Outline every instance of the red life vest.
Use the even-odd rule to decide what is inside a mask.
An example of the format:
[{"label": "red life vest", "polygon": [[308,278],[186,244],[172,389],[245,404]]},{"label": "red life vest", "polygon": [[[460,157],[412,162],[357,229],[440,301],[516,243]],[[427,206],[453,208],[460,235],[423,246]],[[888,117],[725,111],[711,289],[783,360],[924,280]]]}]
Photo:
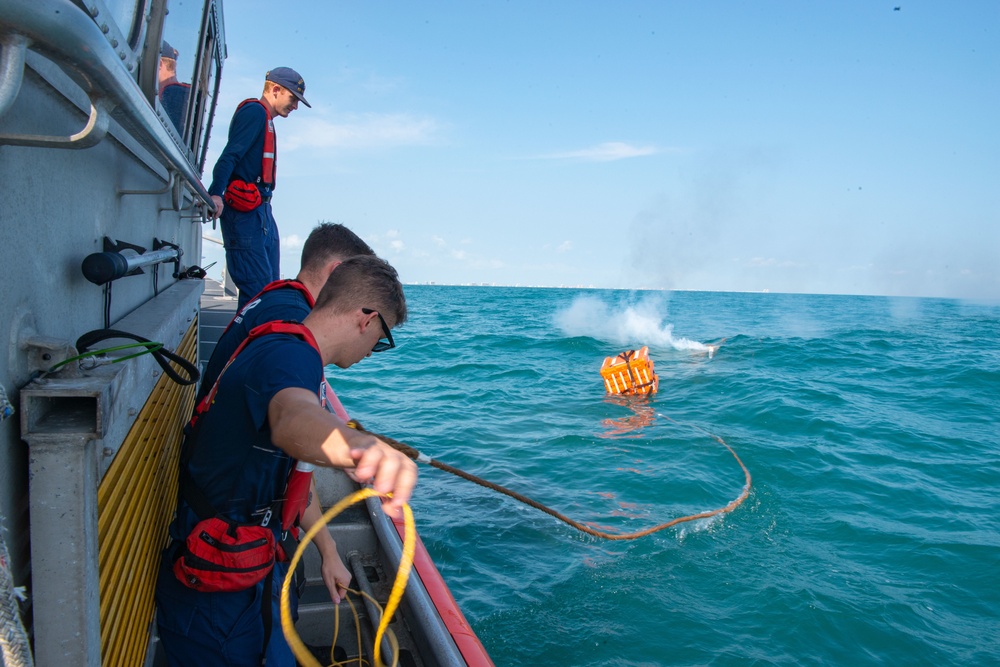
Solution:
[{"label": "red life vest", "polygon": [[[195,427],[200,417],[208,411],[214,400],[221,377],[243,349],[252,341],[263,336],[277,333],[295,335],[308,343],[319,353],[320,349],[311,331],[303,324],[285,321],[271,321],[255,327],[241,343],[228,360],[212,387],[196,407],[194,413],[185,430],[189,438],[193,436]],[[210,506],[204,494],[189,476],[182,466],[181,479],[181,495],[202,519],[218,514]],[[306,483],[304,497],[294,498],[289,496],[289,492],[301,495],[303,489],[291,490],[286,479],[286,486],[281,502],[302,507],[295,513],[294,520],[296,524],[308,501],[308,479]],[[328,386],[325,380],[321,383],[318,392],[320,402],[324,409],[328,409]],[[182,465],[193,457],[193,449],[190,443],[186,441],[182,455]],[[293,527],[290,520],[283,528],[286,532]],[[281,555],[283,560],[287,554],[286,548]],[[296,473],[292,471],[290,478]]]},{"label": "red life vest", "polygon": [[[298,290],[304,297],[311,310],[315,305],[315,298],[302,282],[296,279],[283,279],[269,283],[256,295],[252,298],[227,326],[222,335],[236,323],[238,318],[242,317],[251,306],[267,292],[275,290],[289,288]],[[324,380],[319,391],[320,400],[323,407],[337,415],[345,422],[350,421],[346,411],[334,392]]]},{"label": "red life vest", "polygon": [[273,188],[275,183],[276,165],[276,137],[271,113],[268,107],[258,99],[254,98],[250,98],[240,103],[237,108],[237,112],[244,106],[250,103],[255,103],[259,104],[264,108],[267,118],[266,122],[262,160],[262,176],[258,179],[257,183],[263,185]]},{"label": "red life vest", "polygon": [[315,306],[315,300],[313,296],[302,282],[296,279],[283,279],[274,281],[268,284],[245,305],[227,326],[223,333],[223,336],[239,318],[241,318],[250,307],[267,292],[288,287],[295,289],[302,293],[310,309]]},{"label": "red life vest", "polygon": [[[287,528],[278,542],[268,523],[272,514],[270,509],[260,524],[239,524],[218,513],[191,478],[184,461],[189,461],[192,453],[189,442],[185,442],[179,474],[180,494],[200,520],[175,552],[172,568],[175,577],[187,587],[204,592],[227,592],[242,591],[264,580],[264,593],[271,590],[275,559],[286,561],[295,550],[296,542]],[[310,330],[304,325],[292,322],[271,321],[254,328],[229,359],[219,378],[237,356],[252,340],[274,333],[292,334],[302,339],[319,352],[319,347]],[[266,653],[271,633],[272,619],[270,596],[266,594],[260,608],[264,630],[262,655]],[[211,390],[199,404],[189,424],[188,437],[192,437],[194,427],[199,417],[208,410],[215,396],[219,382],[218,378]],[[305,503],[295,498],[295,504],[304,508],[307,501],[311,472],[304,485]],[[273,506],[289,502],[288,479],[282,499],[277,499]],[[325,396],[325,382],[320,391]],[[302,570],[298,576],[305,576]]]},{"label": "red life vest", "polygon": [[[212,387],[202,400],[196,407],[188,428],[193,428],[200,416],[206,412],[214,401],[219,382],[225,371],[233,362],[242,350],[252,341],[262,336],[275,333],[291,334],[297,336],[309,344],[320,354],[320,349],[312,333],[305,325],[293,322],[277,321],[271,321],[258,326],[251,330],[247,338],[242,341],[225,365]],[[326,400],[325,381],[319,389],[320,398],[324,405]]]}]

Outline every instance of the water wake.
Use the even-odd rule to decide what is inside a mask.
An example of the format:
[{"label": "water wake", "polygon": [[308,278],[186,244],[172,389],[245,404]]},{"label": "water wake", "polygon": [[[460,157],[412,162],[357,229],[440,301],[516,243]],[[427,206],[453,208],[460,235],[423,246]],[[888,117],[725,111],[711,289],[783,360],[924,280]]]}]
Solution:
[{"label": "water wake", "polygon": [[659,294],[644,295],[637,303],[610,304],[597,297],[590,295],[580,295],[566,308],[555,313],[554,318],[555,324],[566,337],[584,336],[626,347],[638,347],[642,345],[707,354],[711,359],[719,345],[709,345],[683,337],[674,337],[673,324],[662,322],[667,309],[667,299]]}]

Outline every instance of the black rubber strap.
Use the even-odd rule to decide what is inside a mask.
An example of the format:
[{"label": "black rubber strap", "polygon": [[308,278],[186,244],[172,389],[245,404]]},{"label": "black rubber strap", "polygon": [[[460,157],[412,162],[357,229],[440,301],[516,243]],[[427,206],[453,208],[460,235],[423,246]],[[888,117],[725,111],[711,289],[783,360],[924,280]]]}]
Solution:
[{"label": "black rubber strap", "polygon": [[[200,378],[200,373],[196,365],[179,355],[161,346],[161,348],[151,352],[165,374],[180,385],[189,385],[197,383]],[[109,339],[122,338],[134,340],[141,343],[150,343],[154,342],[141,336],[123,331],[111,329],[100,329],[83,334],[76,342],[77,351],[83,353],[98,342]],[[170,365],[171,360],[183,369],[187,375],[186,379],[177,373]]]}]

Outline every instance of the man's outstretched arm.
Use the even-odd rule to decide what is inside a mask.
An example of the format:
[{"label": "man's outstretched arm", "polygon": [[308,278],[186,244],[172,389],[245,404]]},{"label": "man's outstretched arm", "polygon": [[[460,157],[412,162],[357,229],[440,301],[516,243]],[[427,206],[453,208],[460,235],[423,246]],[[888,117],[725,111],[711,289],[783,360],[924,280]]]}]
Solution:
[{"label": "man's outstretched arm", "polygon": [[397,515],[400,508],[409,501],[417,480],[416,464],[406,456],[374,436],[351,429],[321,406],[315,393],[299,387],[288,387],[275,394],[268,405],[268,420],[271,428],[272,442],[295,459],[327,467],[353,468],[353,474],[360,482],[371,482],[378,493],[393,495],[383,506],[387,514]]}]

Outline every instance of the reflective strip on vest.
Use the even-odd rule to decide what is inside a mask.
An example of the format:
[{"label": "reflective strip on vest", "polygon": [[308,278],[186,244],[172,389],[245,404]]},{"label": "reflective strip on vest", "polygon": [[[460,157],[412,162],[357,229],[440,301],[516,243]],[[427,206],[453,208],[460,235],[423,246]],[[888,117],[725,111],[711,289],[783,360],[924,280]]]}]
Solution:
[{"label": "reflective strip on vest", "polygon": [[256,103],[261,105],[264,109],[267,116],[267,121],[265,127],[265,132],[262,159],[261,177],[258,180],[258,184],[273,188],[275,183],[276,165],[276,136],[270,109],[258,99],[254,98],[250,98],[240,103],[237,108],[237,111],[245,105],[251,103]]}]

